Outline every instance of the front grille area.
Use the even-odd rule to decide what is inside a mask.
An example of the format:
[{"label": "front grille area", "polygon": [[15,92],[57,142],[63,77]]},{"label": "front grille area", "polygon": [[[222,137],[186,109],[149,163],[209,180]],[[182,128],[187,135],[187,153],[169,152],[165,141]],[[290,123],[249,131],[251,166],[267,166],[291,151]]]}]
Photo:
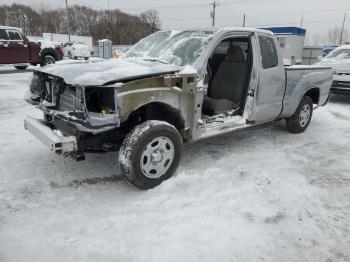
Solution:
[{"label": "front grille area", "polygon": [[76,107],[75,103],[76,99],[76,91],[74,87],[70,86],[66,86],[63,93],[60,94],[59,105],[59,110],[62,111],[74,111]]},{"label": "front grille area", "polygon": [[340,81],[333,81],[332,87],[347,88],[349,88],[350,90],[350,82]]}]

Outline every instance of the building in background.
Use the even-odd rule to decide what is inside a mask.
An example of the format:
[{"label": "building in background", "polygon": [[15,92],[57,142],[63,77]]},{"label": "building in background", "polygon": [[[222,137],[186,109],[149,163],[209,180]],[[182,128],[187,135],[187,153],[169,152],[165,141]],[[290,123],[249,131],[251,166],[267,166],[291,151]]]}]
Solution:
[{"label": "building in background", "polygon": [[281,47],[282,56],[285,61],[289,61],[292,64],[302,64],[303,50],[305,39],[306,30],[302,28],[296,27],[271,27],[267,28],[261,28],[272,32],[276,35]]},{"label": "building in background", "polygon": [[303,55],[302,64],[305,65],[311,65],[317,62],[318,62],[320,57],[323,57],[323,47],[321,46],[305,46],[303,51]]}]

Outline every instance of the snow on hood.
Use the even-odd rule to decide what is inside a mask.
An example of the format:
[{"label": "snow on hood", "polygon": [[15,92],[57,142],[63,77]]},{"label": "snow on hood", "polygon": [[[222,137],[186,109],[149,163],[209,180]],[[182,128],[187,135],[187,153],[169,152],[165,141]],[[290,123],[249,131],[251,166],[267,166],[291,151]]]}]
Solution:
[{"label": "snow on hood", "polygon": [[185,65],[179,73],[180,74],[196,74],[198,73],[197,69],[196,69],[193,67],[189,65]]},{"label": "snow on hood", "polygon": [[155,75],[165,73],[176,72],[180,71],[182,67],[174,65],[134,58],[122,58],[120,59],[99,60],[89,61],[78,61],[67,63],[59,63],[47,66],[37,70],[37,71],[63,78],[66,84],[87,86],[88,85],[102,85],[111,81],[117,81],[126,78],[137,77],[141,77],[144,75]]},{"label": "snow on hood", "polygon": [[[346,53],[340,53],[338,52],[346,49],[349,53],[350,47],[350,45],[344,45],[337,48],[336,48],[319,62],[315,64],[317,65],[326,66],[330,66],[334,70],[338,72],[350,72],[350,58],[346,58]],[[338,53],[340,54],[336,55]]]}]

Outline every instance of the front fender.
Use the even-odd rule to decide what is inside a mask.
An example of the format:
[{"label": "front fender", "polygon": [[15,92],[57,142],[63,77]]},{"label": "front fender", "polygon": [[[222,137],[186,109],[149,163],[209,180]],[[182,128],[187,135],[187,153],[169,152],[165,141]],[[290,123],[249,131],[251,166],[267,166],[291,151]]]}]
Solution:
[{"label": "front fender", "polygon": [[162,103],[178,111],[185,122],[185,126],[188,127],[192,121],[194,108],[194,99],[196,91],[197,80],[196,79],[197,74],[186,74],[182,75],[167,75],[152,77],[121,84],[116,93],[116,103],[118,107],[119,115],[121,122],[127,121],[131,113],[148,104],[155,103]]},{"label": "front fender", "polygon": [[156,87],[154,88],[146,88],[127,91],[118,93],[117,96],[117,101],[120,119],[122,122],[128,119],[131,113],[148,104],[157,102],[165,104],[179,111],[185,110],[185,104],[183,101],[183,95],[181,91],[177,89],[166,87]]}]

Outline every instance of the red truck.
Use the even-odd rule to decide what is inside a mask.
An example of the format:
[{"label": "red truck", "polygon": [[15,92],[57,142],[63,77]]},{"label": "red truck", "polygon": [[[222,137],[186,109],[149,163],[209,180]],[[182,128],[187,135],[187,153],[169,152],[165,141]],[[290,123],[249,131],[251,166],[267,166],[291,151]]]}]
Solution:
[{"label": "red truck", "polygon": [[12,64],[17,69],[22,70],[27,68],[29,64],[32,65],[39,65],[44,66],[48,64],[52,64],[59,60],[63,60],[63,45],[52,44],[48,44],[44,42],[35,42],[28,39],[20,28],[11,27],[5,26],[0,26],[0,64]]}]

